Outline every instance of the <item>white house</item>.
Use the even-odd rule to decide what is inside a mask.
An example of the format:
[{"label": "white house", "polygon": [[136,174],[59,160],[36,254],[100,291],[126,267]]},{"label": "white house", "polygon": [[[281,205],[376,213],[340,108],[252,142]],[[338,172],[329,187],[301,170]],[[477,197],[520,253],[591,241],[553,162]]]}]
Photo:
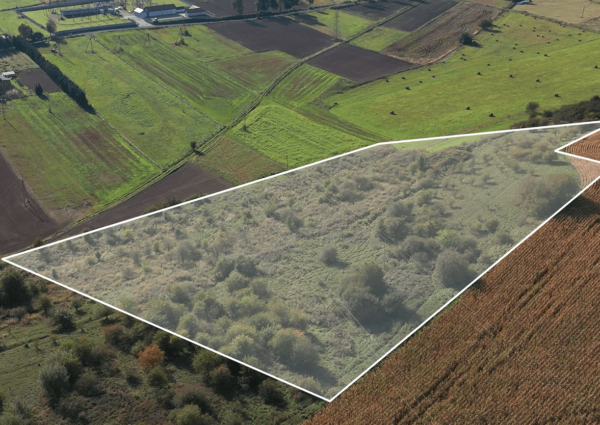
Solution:
[{"label": "white house", "polygon": [[191,6],[185,10],[185,16],[188,17],[195,17],[208,16],[207,11],[197,6],[193,5],[194,6]]}]

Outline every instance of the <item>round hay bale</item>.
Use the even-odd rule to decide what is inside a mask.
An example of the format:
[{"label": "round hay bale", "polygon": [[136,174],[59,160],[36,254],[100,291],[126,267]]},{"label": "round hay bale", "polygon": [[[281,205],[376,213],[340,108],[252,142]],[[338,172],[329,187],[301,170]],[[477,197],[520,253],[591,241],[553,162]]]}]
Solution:
[{"label": "round hay bale", "polygon": [[560,97],[558,93],[555,93],[554,96],[558,98],[559,97]]},{"label": "round hay bale", "polygon": [[487,65],[488,66],[490,66],[489,62]]},{"label": "round hay bale", "polygon": [[513,78],[513,74],[511,74],[510,73],[509,78]]},{"label": "round hay bale", "polygon": [[428,71],[431,71],[431,68],[428,68]]},{"label": "round hay bale", "polygon": [[513,50],[516,50],[516,47],[513,47]]},{"label": "round hay bale", "polygon": [[420,79],[419,83],[423,83],[422,79],[421,81]]},{"label": "round hay bale", "polygon": [[548,55],[546,54],[543,55],[546,57],[548,57]]},{"label": "round hay bale", "polygon": [[598,65],[595,65],[594,68],[597,69],[598,69]]},{"label": "round hay bale", "polygon": [[402,75],[402,79],[405,80],[407,78],[403,76]]},{"label": "round hay bale", "polygon": [[408,86],[407,85],[405,89],[407,90],[410,90],[410,87]]},{"label": "round hay bale", "polygon": [[432,75],[432,78],[435,78],[435,75]]},{"label": "round hay bale", "polygon": [[523,49],[522,51],[521,49],[520,53],[524,53]]},{"label": "round hay bale", "polygon": [[390,115],[395,115],[395,113],[392,109],[392,111],[390,111]]},{"label": "round hay bale", "polygon": [[497,40],[496,38],[496,42],[499,42],[498,38]]},{"label": "round hay bale", "polygon": [[467,105],[466,110],[471,110],[470,106],[468,106]]},{"label": "round hay bale", "polygon": [[492,113],[491,113],[487,116],[491,117],[495,117],[496,116]]},{"label": "round hay bale", "polygon": [[481,72],[477,72],[477,75],[482,75]]},{"label": "round hay bale", "polygon": [[539,83],[540,81],[540,79],[536,79],[536,82]]}]

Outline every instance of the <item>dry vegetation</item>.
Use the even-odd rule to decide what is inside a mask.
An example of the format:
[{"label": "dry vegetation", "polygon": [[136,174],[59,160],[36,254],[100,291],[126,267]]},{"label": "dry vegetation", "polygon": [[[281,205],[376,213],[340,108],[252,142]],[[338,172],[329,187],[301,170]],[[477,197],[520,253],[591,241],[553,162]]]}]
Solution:
[{"label": "dry vegetation", "polygon": [[405,149],[407,145],[381,146],[245,188],[163,212],[16,258],[18,263],[203,344],[322,395],[334,395],[430,315],[579,190],[580,184],[576,169],[551,151],[583,131],[583,127],[559,131],[523,132],[469,140],[459,147],[455,138],[436,146],[437,152]]}]

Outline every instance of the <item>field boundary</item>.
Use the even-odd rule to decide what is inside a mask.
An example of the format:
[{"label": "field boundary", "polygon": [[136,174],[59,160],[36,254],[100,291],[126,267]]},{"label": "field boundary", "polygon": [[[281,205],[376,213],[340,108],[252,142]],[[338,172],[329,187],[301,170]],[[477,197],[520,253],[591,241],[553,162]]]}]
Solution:
[{"label": "field boundary", "polygon": [[[436,316],[450,305],[467,290],[512,252],[581,195],[590,187],[600,179],[599,175],[560,208],[483,272],[407,335],[346,386],[330,399],[323,397],[268,373],[260,369],[228,356],[218,351],[164,328],[70,287],[19,265],[10,259],[70,240],[82,236],[77,235],[2,258],[2,260],[16,267],[26,271],[114,309],[120,312],[182,338],[187,341],[234,361],[293,387],[299,389],[325,401],[330,402],[334,400],[385,358],[419,331],[430,323]],[[293,169],[237,186],[212,194],[126,220],[96,229],[85,234],[90,234],[157,214],[192,203],[236,190],[257,183],[340,158],[374,147],[396,144],[459,138],[466,135],[447,136],[384,142],[375,144]],[[562,149],[600,131],[600,121],[566,124],[522,129],[504,130],[470,134],[474,136],[485,135],[492,135],[544,129],[558,128],[598,124],[599,128],[555,150],[556,153],[565,154]],[[579,158],[600,164],[600,161],[592,160],[588,158],[580,157]]]}]

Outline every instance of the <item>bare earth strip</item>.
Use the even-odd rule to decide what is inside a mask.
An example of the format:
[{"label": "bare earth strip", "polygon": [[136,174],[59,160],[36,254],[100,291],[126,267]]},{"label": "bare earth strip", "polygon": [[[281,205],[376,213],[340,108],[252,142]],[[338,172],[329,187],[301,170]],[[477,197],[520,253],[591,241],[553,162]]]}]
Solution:
[{"label": "bare earth strip", "polygon": [[181,201],[190,197],[196,197],[221,191],[230,188],[232,184],[217,176],[204,170],[200,167],[190,163],[186,164],[155,184],[124,202],[62,233],[57,239],[74,235],[81,233],[85,229],[92,230],[142,215],[147,208],[168,200],[175,199]]},{"label": "bare earth strip", "polygon": [[484,19],[493,19],[500,14],[501,10],[482,5],[463,3],[453,8],[436,19],[394,44],[383,50],[384,53],[397,58],[422,64],[432,63],[442,58],[454,50],[459,44],[459,37],[461,33],[468,33],[473,34],[479,31],[479,23]]},{"label": "bare earth strip", "polygon": [[24,242],[31,243],[37,237],[51,234],[57,230],[60,226],[56,221],[48,216],[32,194],[26,188],[19,177],[15,173],[2,154],[0,154],[0,198],[3,202],[0,202],[0,254],[6,254],[23,247]]},{"label": "bare earth strip", "polygon": [[389,28],[410,32],[416,30],[423,25],[449,10],[457,4],[457,2],[450,0],[435,0],[428,3],[422,4],[385,23],[383,26]]}]

